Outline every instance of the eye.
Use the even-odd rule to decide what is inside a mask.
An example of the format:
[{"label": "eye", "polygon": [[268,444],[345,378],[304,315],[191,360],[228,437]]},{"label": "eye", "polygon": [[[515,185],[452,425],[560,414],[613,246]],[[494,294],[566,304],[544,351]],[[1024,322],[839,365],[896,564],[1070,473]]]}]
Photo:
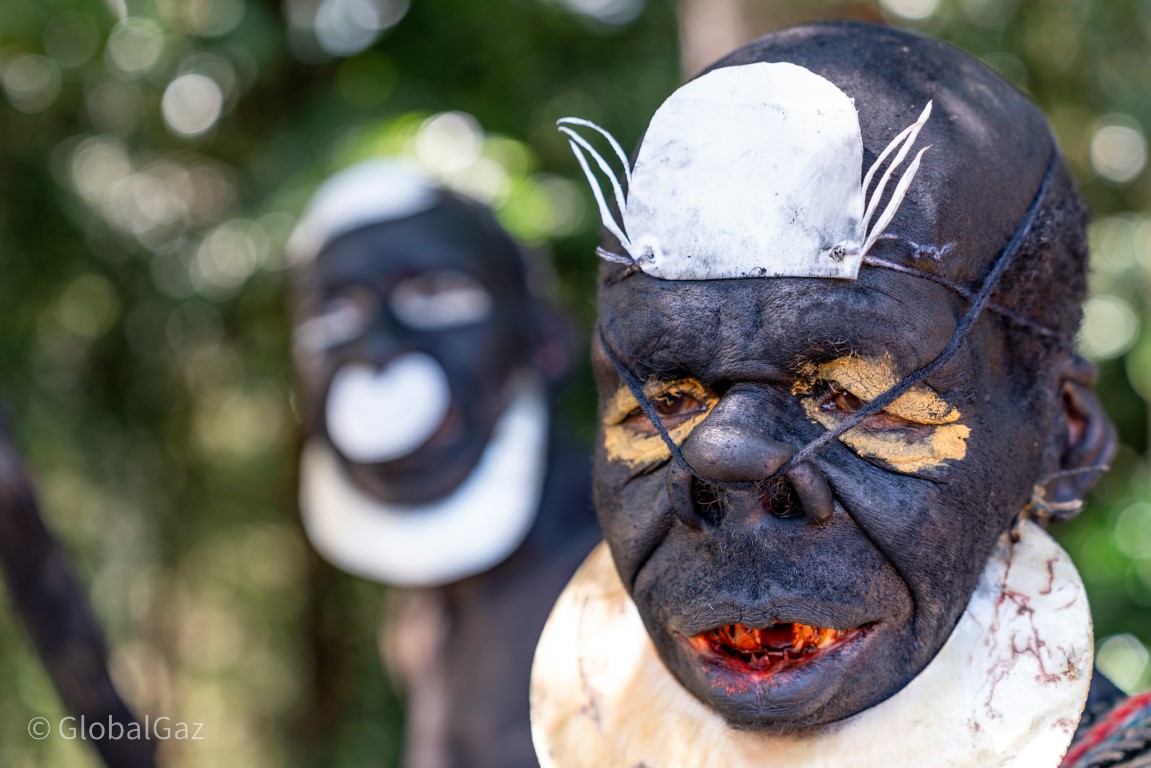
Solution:
[{"label": "eye", "polygon": [[845,415],[853,414],[865,405],[863,401],[851,393],[832,384],[827,386],[827,391],[816,401],[821,412],[839,413]]},{"label": "eye", "polygon": [[428,331],[441,330],[475,324],[489,318],[493,308],[493,301],[489,292],[474,278],[460,271],[448,270],[439,270],[408,277],[394,286],[388,296],[389,306],[398,320],[413,330]]},{"label": "eye", "polygon": [[293,344],[299,351],[309,353],[322,352],[358,338],[363,333],[376,309],[378,302],[371,291],[354,288],[345,290],[327,300],[319,313],[297,326],[293,332]]},{"label": "eye", "polygon": [[[680,388],[672,388],[650,398],[652,405],[665,429],[669,431],[699,414],[707,411],[709,406],[702,398],[702,393],[693,392]],[[646,435],[658,434],[655,426],[642,409],[637,407],[626,416],[622,422],[624,426],[635,432]]]},{"label": "eye", "polygon": [[[815,397],[815,404],[820,412],[836,418],[846,418],[863,408],[868,403],[837,384],[830,382],[822,382],[822,391]],[[859,425],[867,430],[880,431],[923,429],[930,429],[930,426],[906,419],[883,410],[868,417]]]}]

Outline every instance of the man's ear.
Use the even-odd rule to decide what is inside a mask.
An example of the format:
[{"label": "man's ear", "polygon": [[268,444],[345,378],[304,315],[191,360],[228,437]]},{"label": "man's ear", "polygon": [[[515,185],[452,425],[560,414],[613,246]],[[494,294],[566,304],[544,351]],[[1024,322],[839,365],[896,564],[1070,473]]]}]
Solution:
[{"label": "man's ear", "polygon": [[1074,502],[1080,500],[1103,473],[1117,451],[1117,432],[1094,391],[1097,375],[1094,364],[1077,355],[1064,362],[1056,375],[1060,403],[1052,428],[1051,443],[1053,460],[1049,465],[1048,475],[1052,478],[1045,483],[1045,500],[1055,508],[1054,519],[1070,518],[1075,513],[1063,514],[1058,509],[1073,509]]}]

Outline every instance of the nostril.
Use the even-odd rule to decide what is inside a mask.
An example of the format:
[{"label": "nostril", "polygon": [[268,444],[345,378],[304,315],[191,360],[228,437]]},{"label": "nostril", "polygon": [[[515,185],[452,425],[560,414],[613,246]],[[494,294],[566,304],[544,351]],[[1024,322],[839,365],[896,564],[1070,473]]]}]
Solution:
[{"label": "nostril", "polygon": [[718,525],[722,518],[722,505],[718,489],[714,486],[697,478],[692,479],[692,501],[699,518],[711,525]]},{"label": "nostril", "polygon": [[787,473],[786,477],[799,500],[806,515],[813,524],[820,526],[828,524],[834,516],[835,502],[831,488],[826,479],[818,470],[809,463],[801,463]]},{"label": "nostril", "polygon": [[764,509],[773,516],[782,519],[796,518],[804,516],[803,504],[790,483],[783,477],[773,478],[761,486],[760,496]]},{"label": "nostril", "polygon": [[667,475],[667,492],[669,501],[673,511],[682,523],[693,529],[699,529],[702,525],[694,495],[696,481],[690,469],[673,461]]},{"label": "nostril", "polygon": [[673,511],[685,525],[698,530],[705,524],[714,526],[719,524],[723,517],[722,489],[715,485],[694,475],[688,468],[673,463],[668,472],[667,488],[669,500]]}]

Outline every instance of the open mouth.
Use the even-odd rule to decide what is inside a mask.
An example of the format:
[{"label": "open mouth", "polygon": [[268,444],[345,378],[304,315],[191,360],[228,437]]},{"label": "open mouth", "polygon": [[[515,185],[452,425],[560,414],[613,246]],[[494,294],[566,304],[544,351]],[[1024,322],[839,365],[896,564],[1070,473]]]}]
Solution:
[{"label": "open mouth", "polygon": [[751,628],[741,624],[730,624],[707,631],[690,638],[689,643],[696,651],[738,671],[771,674],[803,664],[847,644],[863,634],[865,626],[842,630],[816,627],[798,623],[778,623],[762,628]]}]

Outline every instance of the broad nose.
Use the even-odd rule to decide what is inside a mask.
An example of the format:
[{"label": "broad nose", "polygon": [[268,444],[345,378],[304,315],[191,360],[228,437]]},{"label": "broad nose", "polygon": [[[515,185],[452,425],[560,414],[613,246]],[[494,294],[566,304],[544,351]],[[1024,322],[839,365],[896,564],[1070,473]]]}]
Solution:
[{"label": "broad nose", "polygon": [[410,334],[396,321],[388,311],[377,311],[369,322],[357,344],[358,352],[378,364],[388,360],[408,350],[410,346],[409,339]]},{"label": "broad nose", "polygon": [[771,434],[773,422],[769,400],[761,390],[736,386],[729,390],[704,421],[695,428],[680,447],[686,466],[674,461],[668,473],[668,495],[677,516],[688,526],[736,524],[736,519],[768,514],[777,517],[802,517],[820,526],[830,521],[834,508],[834,497],[826,479],[812,464],[805,462],[791,467],[782,475],[776,476],[792,457],[794,451]]}]

